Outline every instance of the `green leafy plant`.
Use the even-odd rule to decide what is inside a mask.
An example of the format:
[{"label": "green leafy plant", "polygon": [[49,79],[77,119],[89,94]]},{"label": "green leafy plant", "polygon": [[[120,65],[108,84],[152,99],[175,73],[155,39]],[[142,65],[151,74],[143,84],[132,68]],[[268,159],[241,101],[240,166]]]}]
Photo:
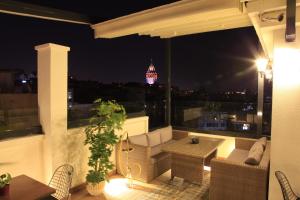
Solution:
[{"label": "green leafy plant", "polygon": [[126,118],[126,112],[123,106],[118,104],[114,101],[103,101],[100,99],[95,100],[95,106],[93,110],[95,114],[90,118],[89,123],[85,130],[86,138],[85,145],[89,145],[89,149],[91,154],[89,158],[88,164],[92,169],[88,173],[86,177],[87,182],[95,184],[99,183],[102,181],[106,180],[108,172],[113,169],[114,165],[109,159],[113,151],[114,147],[119,141],[120,139],[115,133],[116,130],[121,130],[124,122]]},{"label": "green leafy plant", "polygon": [[9,184],[12,178],[10,174],[8,173],[4,173],[6,174],[2,174],[0,177],[0,188],[4,188],[5,186]]}]

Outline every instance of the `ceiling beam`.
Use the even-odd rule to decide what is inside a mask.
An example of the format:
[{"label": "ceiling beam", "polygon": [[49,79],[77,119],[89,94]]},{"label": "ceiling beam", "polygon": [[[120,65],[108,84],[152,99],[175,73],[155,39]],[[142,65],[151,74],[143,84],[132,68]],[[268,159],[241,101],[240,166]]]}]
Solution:
[{"label": "ceiling beam", "polygon": [[225,22],[221,24],[217,23],[213,23],[209,25],[200,27],[195,27],[190,29],[186,29],[184,28],[179,31],[175,32],[173,32],[157,35],[150,35],[153,36],[159,36],[162,38],[169,38],[187,35],[199,33],[210,32],[215,31],[232,29],[236,28],[240,28],[245,27],[252,26],[251,22],[249,23],[250,20],[248,19],[241,19],[241,20],[229,22]]},{"label": "ceiling beam", "polygon": [[4,13],[31,17],[45,19],[52,20],[61,21],[80,24],[86,24],[90,26],[91,22],[90,18],[84,15],[73,12],[66,11],[47,7],[24,3],[11,0],[1,0],[0,3],[0,12]]},{"label": "ceiling beam", "polygon": [[189,23],[194,23],[205,20],[209,21],[214,18],[223,18],[229,16],[242,14],[242,5],[239,0],[211,0],[207,1],[199,0],[184,0],[154,8],[111,20],[93,25],[92,28],[94,29],[96,38],[111,38],[146,32],[146,31],[163,28],[170,26],[180,26]]},{"label": "ceiling beam", "polygon": [[178,34],[186,32],[186,33],[191,32],[196,32],[199,30],[203,30],[208,28],[206,27],[219,27],[221,28],[226,26],[226,24],[230,24],[236,23],[238,28],[239,27],[243,27],[252,26],[252,24],[248,16],[249,15],[236,15],[232,16],[226,17],[221,18],[207,19],[199,21],[192,23],[187,23],[182,25],[172,26],[156,29],[151,31],[141,32],[140,31],[139,35],[149,35],[153,36],[166,35],[170,35],[176,32]]}]

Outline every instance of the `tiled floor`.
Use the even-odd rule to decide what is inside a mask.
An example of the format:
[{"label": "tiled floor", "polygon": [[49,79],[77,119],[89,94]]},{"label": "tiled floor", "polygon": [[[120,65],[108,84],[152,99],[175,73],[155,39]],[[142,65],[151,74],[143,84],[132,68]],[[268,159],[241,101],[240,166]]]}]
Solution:
[{"label": "tiled floor", "polygon": [[191,200],[195,199],[199,200],[204,199],[206,200],[208,195],[209,180],[210,176],[209,172],[206,172],[202,186],[201,186],[186,182],[179,178],[176,178],[172,181],[170,181],[170,170],[164,174],[148,184],[136,181],[133,182],[133,188],[127,188],[127,180],[120,176],[116,176],[112,177],[110,183],[106,185],[104,194],[100,195],[102,196],[94,197],[90,196],[86,190],[84,189],[72,194],[71,200],[135,200],[153,200],[164,199],[171,200],[175,199],[186,200]]}]

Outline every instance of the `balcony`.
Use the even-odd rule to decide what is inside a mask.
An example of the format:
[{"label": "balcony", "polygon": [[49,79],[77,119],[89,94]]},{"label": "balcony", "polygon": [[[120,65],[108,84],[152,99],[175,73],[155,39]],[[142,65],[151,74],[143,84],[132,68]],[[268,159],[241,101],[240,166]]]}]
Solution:
[{"label": "balcony", "polygon": [[[125,121],[123,130],[116,133],[119,137],[127,131],[134,151],[128,154],[130,162],[140,164],[131,167],[133,174],[129,177],[120,170],[124,166],[119,159],[123,151],[116,147],[110,159],[115,166],[110,172],[110,182],[106,184],[103,194],[98,197],[91,197],[86,190],[86,175],[89,169],[88,164],[89,149],[84,145],[86,124],[68,125],[68,107],[68,55],[72,53],[70,47],[51,43],[47,43],[36,46],[38,75],[37,95],[25,95],[13,96],[0,94],[1,105],[0,121],[5,121],[5,126],[0,123],[0,130],[19,129],[17,134],[6,133],[0,136],[0,160],[1,172],[10,172],[14,177],[24,174],[44,184],[48,184],[56,168],[67,162],[75,168],[71,187],[72,199],[197,199],[265,199],[276,200],[282,199],[281,189],[275,176],[275,171],[282,171],[286,173],[294,190],[299,194],[300,182],[299,138],[300,120],[299,104],[300,85],[299,54],[300,44],[298,40],[293,41],[293,31],[285,24],[290,24],[290,19],[294,19],[294,29],[299,31],[299,19],[290,10],[299,11],[298,3],[284,2],[280,0],[252,1],[227,0],[197,1],[183,0],[142,11],[105,21],[94,22],[84,16],[71,12],[23,3],[4,1],[0,4],[1,12],[25,16],[83,24],[88,24],[93,29],[95,38],[111,39],[135,34],[161,38],[166,40],[167,73],[166,94],[164,118],[169,126],[172,121],[183,126],[194,126],[199,131],[181,130],[174,126],[168,141],[162,141],[167,136],[159,131],[149,129],[149,117],[142,115],[135,115]],[[268,116],[272,121],[272,126],[267,131],[271,135],[264,144],[258,164],[245,163],[245,158],[249,158],[249,152],[261,137],[264,129],[262,121],[263,107],[261,100],[256,106],[258,112],[251,115],[242,114],[235,116],[228,111],[218,110],[215,116],[204,110],[203,102],[193,102],[195,106],[177,105],[172,107],[171,86],[171,42],[173,37],[243,27],[254,26],[265,55],[269,60],[273,73],[273,92],[272,113]],[[134,143],[132,137],[143,137],[147,144]],[[195,151],[191,143],[195,138],[199,140],[199,151]],[[238,131],[242,134],[219,134],[225,130]],[[258,71],[259,81],[264,81],[264,71]],[[24,126],[30,124],[34,129],[24,130]],[[88,108],[77,106],[72,109],[84,110]],[[258,99],[264,98],[260,87]],[[256,132],[255,122],[259,122],[259,131]],[[192,183],[195,177],[201,183]],[[232,106],[229,102],[223,109]],[[73,117],[82,119],[82,114]],[[179,144],[178,149],[174,148],[173,144]],[[31,105],[26,109],[22,104]],[[157,138],[150,143],[151,137]],[[282,15],[288,20],[281,20]],[[194,169],[199,172],[194,174]],[[147,169],[145,173],[142,169]]]}]

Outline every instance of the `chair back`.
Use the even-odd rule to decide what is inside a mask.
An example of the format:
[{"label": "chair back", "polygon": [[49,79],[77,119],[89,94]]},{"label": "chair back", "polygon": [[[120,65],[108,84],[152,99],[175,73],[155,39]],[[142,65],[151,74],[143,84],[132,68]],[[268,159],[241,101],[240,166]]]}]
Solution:
[{"label": "chair back", "polygon": [[63,165],[58,167],[55,171],[50,181],[49,186],[55,189],[56,191],[55,193],[51,195],[53,197],[59,200],[64,199],[69,199],[70,194],[69,191],[69,190],[71,186],[74,169],[71,165],[67,164],[65,164]]},{"label": "chair back", "polygon": [[294,192],[293,191],[291,187],[287,178],[284,173],[280,171],[276,171],[275,174],[276,177],[280,185],[284,199],[285,200],[297,200],[298,198]]}]

